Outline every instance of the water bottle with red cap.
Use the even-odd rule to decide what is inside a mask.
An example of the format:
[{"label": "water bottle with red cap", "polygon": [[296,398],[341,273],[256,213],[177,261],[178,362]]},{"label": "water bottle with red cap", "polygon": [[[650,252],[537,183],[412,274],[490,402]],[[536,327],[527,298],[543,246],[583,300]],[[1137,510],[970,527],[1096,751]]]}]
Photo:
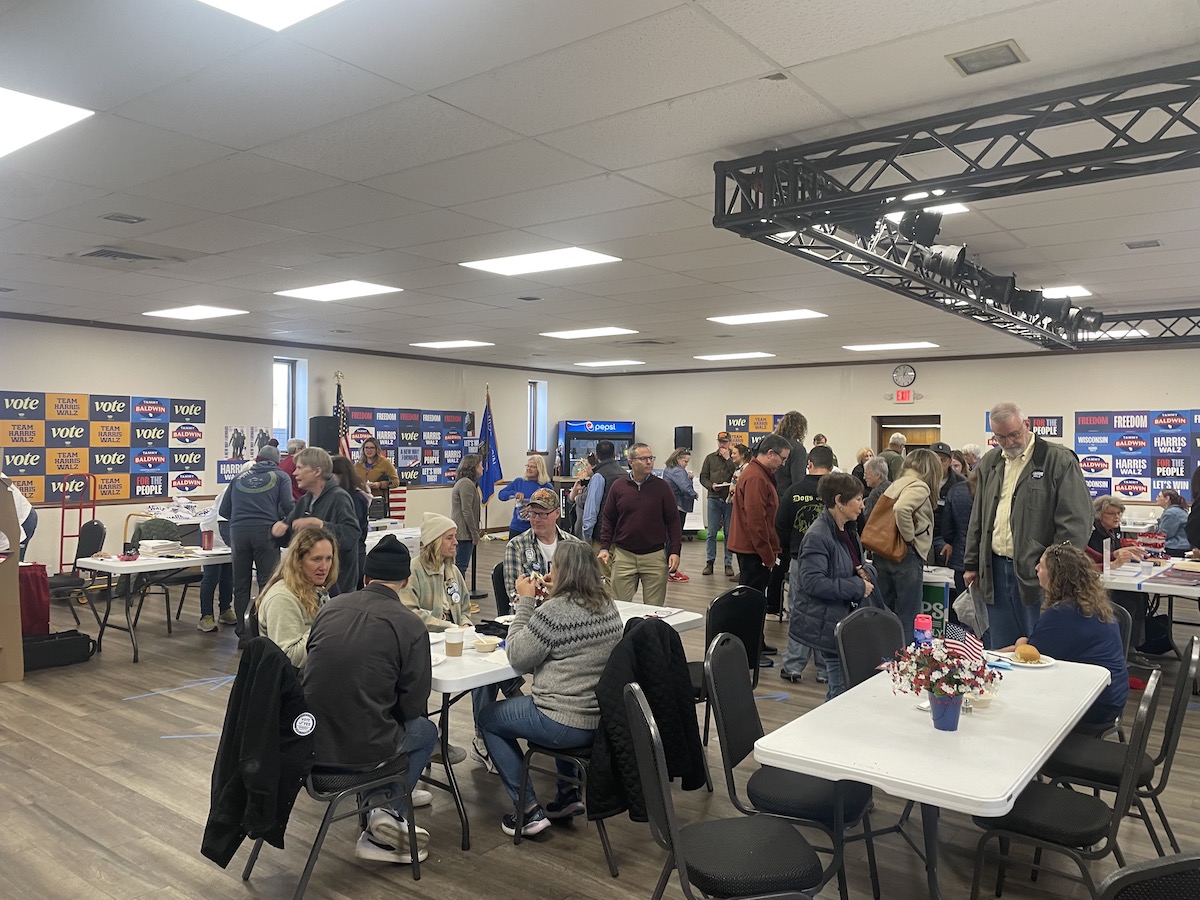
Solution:
[{"label": "water bottle with red cap", "polygon": [[933,627],[932,616],[928,614],[918,614],[914,620],[914,642],[919,646],[928,646],[932,644],[933,638]]}]

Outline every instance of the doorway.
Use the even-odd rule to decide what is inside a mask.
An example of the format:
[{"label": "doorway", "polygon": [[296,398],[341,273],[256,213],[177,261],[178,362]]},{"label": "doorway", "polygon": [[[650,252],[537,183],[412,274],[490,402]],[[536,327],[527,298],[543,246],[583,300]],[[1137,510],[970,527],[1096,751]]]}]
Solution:
[{"label": "doorway", "polygon": [[877,453],[887,448],[892,434],[898,432],[905,435],[908,449],[928,448],[935,442],[941,439],[940,415],[932,415],[908,416],[889,414],[873,417]]}]

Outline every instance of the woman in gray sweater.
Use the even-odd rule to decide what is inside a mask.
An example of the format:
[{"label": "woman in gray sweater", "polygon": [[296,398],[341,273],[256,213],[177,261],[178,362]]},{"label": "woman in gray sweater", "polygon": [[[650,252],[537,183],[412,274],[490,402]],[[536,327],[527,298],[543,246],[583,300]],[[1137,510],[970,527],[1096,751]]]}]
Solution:
[{"label": "woman in gray sweater", "polygon": [[[509,835],[516,833],[516,803],[524,803],[523,835],[536,834],[548,827],[551,819],[581,815],[585,810],[578,791],[560,779],[556,799],[542,809],[530,784],[523,799],[518,796],[523,753],[517,739],[522,738],[550,747],[564,749],[591,745],[601,715],[595,689],[610,654],[622,636],[623,626],[618,612],[604,588],[599,567],[589,545],[561,541],[556,552],[548,598],[538,606],[535,583],[523,575],[516,583],[517,599],[506,643],[509,662],[517,671],[533,673],[532,694],[494,702],[476,712],[476,722],[502,782],[514,804],[514,812],[502,816],[502,830]],[[559,773],[572,777],[571,767],[559,762]]]}]

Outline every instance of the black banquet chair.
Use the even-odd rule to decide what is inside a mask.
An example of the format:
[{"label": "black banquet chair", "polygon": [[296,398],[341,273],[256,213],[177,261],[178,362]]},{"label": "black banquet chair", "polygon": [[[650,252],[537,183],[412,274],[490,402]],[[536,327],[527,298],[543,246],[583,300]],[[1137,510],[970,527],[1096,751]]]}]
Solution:
[{"label": "black banquet chair", "polygon": [[1118,870],[1103,881],[1099,888],[1099,900],[1194,900],[1200,896],[1200,853],[1187,853],[1139,863]]},{"label": "black banquet chair", "polygon": [[[755,588],[739,585],[720,594],[710,603],[706,614],[705,631],[705,647],[709,646],[718,634],[726,633],[737,637],[744,647],[756,647],[761,641],[762,625],[766,609],[766,599],[763,593]],[[703,743],[708,745],[711,717],[711,710],[706,690],[704,661],[688,662],[688,671],[695,702],[705,704]],[[752,689],[758,686],[760,671],[760,654],[752,653],[748,662]]]},{"label": "black banquet chair", "polygon": [[498,617],[511,614],[511,602],[505,584],[502,560],[494,566],[491,573],[491,578]]},{"label": "black banquet chair", "polygon": [[876,674],[881,661],[891,660],[897,651],[905,646],[902,625],[899,618],[890,610],[864,606],[860,606],[835,625],[835,637],[842,666],[847,690],[856,686]]},{"label": "black banquet chair", "polygon": [[669,783],[661,735],[639,684],[631,683],[624,687],[624,698],[653,840],[669,853],[651,900],[660,900],[671,877],[676,871],[685,900],[697,900],[696,892],[714,898],[771,898],[775,900],[809,900],[822,879],[821,865],[816,853],[800,833],[784,819],[762,815],[724,819],[709,819],[681,826],[677,821]]},{"label": "black banquet chair", "polygon": [[873,896],[878,900],[880,894],[869,815],[874,793],[869,785],[847,781],[836,782],[775,767],[761,766],[750,775],[746,785],[747,803],[739,796],[733,771],[752,753],[755,742],[764,735],[748,673],[745,648],[735,636],[720,633],[710,644],[705,660],[706,684],[713,711],[729,796],[736,809],[748,815],[764,814],[783,818],[802,826],[819,829],[830,839],[831,862],[823,871],[821,887],[836,874],[842,900],[848,900],[844,858],[847,829],[862,823],[863,833],[850,839],[865,839]]},{"label": "black banquet chair", "polygon": [[1032,781],[1018,796],[1011,811],[998,818],[972,817],[976,824],[986,830],[978,842],[970,900],[977,900],[989,842],[995,839],[999,845],[999,861],[995,894],[1001,897],[1012,842],[1034,846],[1033,878],[1039,873],[1041,852],[1047,850],[1068,856],[1079,868],[1079,876],[1055,871],[1057,876],[1084,884],[1093,900],[1099,897],[1087,863],[1112,855],[1120,866],[1125,866],[1124,856],[1117,842],[1119,828],[1129,809],[1136,786],[1138,763],[1145,750],[1158,700],[1161,671],[1154,671],[1147,682],[1127,745],[1118,789],[1112,807],[1101,798],[1044,782]]},{"label": "black banquet chair", "polygon": [[[77,626],[81,624],[74,601],[83,602],[87,595],[87,591],[97,577],[97,573],[89,572],[87,577],[81,574],[79,569],[73,566],[71,571],[50,575],[48,581],[50,600],[65,600]],[[94,519],[81,524],[77,538],[74,560],[86,559],[102,551],[106,535],[106,527],[98,520]]]}]

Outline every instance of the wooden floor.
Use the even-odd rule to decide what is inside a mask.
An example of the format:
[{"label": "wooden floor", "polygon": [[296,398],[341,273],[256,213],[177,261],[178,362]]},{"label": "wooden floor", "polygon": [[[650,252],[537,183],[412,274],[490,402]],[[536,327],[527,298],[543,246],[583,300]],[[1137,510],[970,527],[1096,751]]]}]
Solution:
[{"label": "wooden floor", "polygon": [[[198,606],[193,598],[173,636],[167,636],[162,601],[149,599],[140,625],[141,663],[133,666],[128,638],[117,631],[106,637],[104,653],[86,664],[34,673],[23,682],[0,685],[0,898],[98,898],[287,898],[292,894],[323,808],[302,795],[290,824],[286,851],[265,848],[250,884],[239,880],[248,844],[225,872],[198,854],[208,807],[210,773],[237,655],[232,629],[206,635],[195,630]],[[650,838],[648,827],[622,817],[609,825],[621,872],[619,880],[608,876],[595,830],[580,823],[557,826],[515,848],[498,826],[507,802],[499,781],[467,762],[458,769],[472,818],[472,850],[461,853],[457,818],[450,800],[440,792],[418,821],[432,832],[431,853],[416,884],[407,867],[357,861],[352,853],[357,832],[352,820],[334,825],[315,871],[308,897],[367,900],[404,896],[438,898],[649,898],[665,856]],[[1185,849],[1200,849],[1200,715],[1192,709],[1164,803]],[[945,812],[941,821],[943,894],[947,899],[968,897],[978,830],[966,816]],[[822,702],[824,688],[809,680],[792,686],[767,669],[758,691],[760,712],[768,732]],[[924,866],[900,838],[891,835],[876,844],[885,898],[925,897]],[[687,543],[682,557],[691,582],[669,587],[669,604],[700,610],[729,583],[722,577],[701,577],[704,549],[702,543]],[[682,822],[735,814],[722,788],[719,751],[715,741],[708,750],[718,791],[675,792]],[[1083,889],[1044,874],[1035,884],[1019,868],[1010,874],[1006,898],[1084,897]],[[1130,862],[1154,856],[1141,824],[1129,820],[1122,829],[1122,845]],[[862,844],[855,843],[848,866],[851,897],[871,896]],[[875,823],[882,826],[898,817],[903,802],[876,791]],[[458,707],[452,725],[452,741],[467,746],[473,729],[465,707]],[[501,542],[488,542],[480,547],[480,585],[504,549]],[[703,630],[683,635],[690,659],[702,658]],[[767,640],[783,648],[787,627],[770,618]],[[56,629],[73,627],[68,611],[58,606],[52,614]],[[1111,859],[1094,865],[1097,881],[1115,868]],[[1164,664],[1167,691],[1174,683],[1174,659]],[[937,760],[929,760],[929,777],[937,778]],[[864,723],[863,740],[873,740],[869,723]],[[835,884],[819,896],[837,897]],[[681,896],[674,881],[667,897]]]}]

